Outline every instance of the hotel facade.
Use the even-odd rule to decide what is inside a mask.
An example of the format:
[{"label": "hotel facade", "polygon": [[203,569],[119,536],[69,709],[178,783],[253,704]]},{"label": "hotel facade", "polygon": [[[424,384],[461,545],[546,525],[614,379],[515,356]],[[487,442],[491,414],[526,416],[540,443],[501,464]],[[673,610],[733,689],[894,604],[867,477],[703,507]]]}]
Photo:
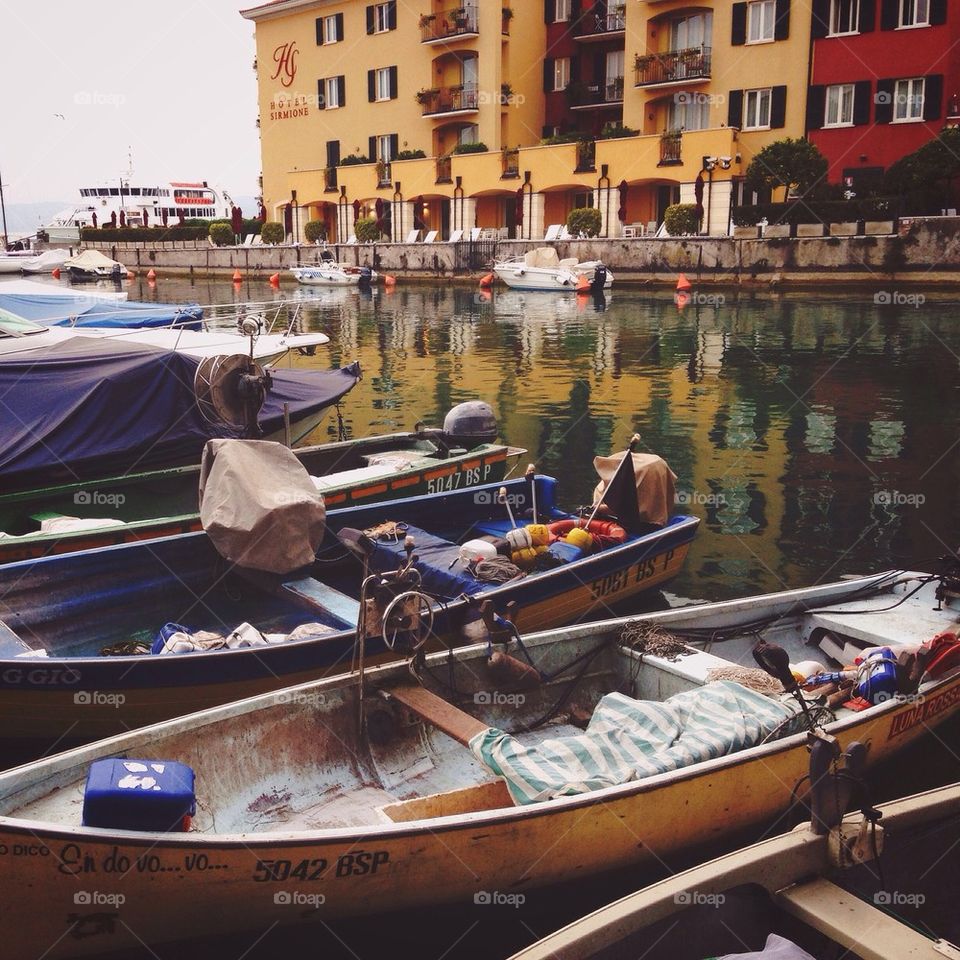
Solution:
[{"label": "hotel facade", "polygon": [[[744,195],[743,176],[755,152],[777,139],[810,135],[829,153],[808,103],[845,63],[844,82],[859,83],[866,64],[851,55],[832,61],[822,26],[837,3],[869,4],[875,0],[827,0],[814,10],[799,0],[724,2],[675,0],[479,0],[457,6],[454,0],[412,0],[372,3],[361,0],[277,0],[241,12],[255,24],[264,206],[298,240],[309,220],[322,220],[331,241],[345,242],[359,216],[375,216],[393,241],[434,232],[438,240],[479,227],[505,238],[540,239],[575,207],[596,206],[602,214],[601,236],[640,235],[656,231],[670,203],[700,201],[704,211],[703,230],[715,236],[728,233],[733,205],[754,199]],[[884,3],[942,4],[945,0],[878,0]]]}]

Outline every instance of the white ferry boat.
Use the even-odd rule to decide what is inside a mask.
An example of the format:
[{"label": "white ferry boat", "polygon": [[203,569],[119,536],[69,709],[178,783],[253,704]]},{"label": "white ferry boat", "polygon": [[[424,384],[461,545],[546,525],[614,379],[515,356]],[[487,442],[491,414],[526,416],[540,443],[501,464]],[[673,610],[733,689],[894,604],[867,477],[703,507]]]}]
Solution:
[{"label": "white ferry boat", "polygon": [[177,223],[182,219],[230,219],[233,203],[226,191],[211,187],[207,181],[191,182],[170,182],[159,185],[145,185],[121,178],[115,182],[97,186],[81,187],[79,203],[58,213],[44,228],[51,241],[78,241],[82,227],[123,225],[132,226],[157,226]]}]

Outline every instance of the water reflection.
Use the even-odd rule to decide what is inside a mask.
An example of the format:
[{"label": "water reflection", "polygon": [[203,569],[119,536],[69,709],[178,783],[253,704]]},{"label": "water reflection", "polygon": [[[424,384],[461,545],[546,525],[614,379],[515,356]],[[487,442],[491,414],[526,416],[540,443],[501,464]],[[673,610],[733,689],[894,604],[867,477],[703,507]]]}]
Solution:
[{"label": "water reflection", "polygon": [[[960,338],[951,303],[929,298],[921,309],[875,306],[870,292],[853,292],[848,299],[740,297],[717,305],[677,307],[669,293],[617,289],[607,298],[495,292],[492,296],[466,287],[402,285],[391,291],[297,290],[164,281],[155,297],[232,304],[244,299],[283,299],[297,308],[303,328],[327,331],[332,343],[312,358],[296,357],[296,366],[332,365],[360,358],[366,376],[344,405],[345,420],[353,436],[409,427],[419,419],[440,423],[450,405],[479,396],[493,403],[509,442],[527,447],[541,470],[560,476],[567,504],[587,502],[595,482],[591,458],[622,446],[633,432],[641,433],[643,448],[664,455],[680,478],[684,510],[705,520],[677,593],[719,599],[898,565],[924,564],[960,542],[957,388]],[[321,441],[336,432],[331,422],[313,437]]]}]

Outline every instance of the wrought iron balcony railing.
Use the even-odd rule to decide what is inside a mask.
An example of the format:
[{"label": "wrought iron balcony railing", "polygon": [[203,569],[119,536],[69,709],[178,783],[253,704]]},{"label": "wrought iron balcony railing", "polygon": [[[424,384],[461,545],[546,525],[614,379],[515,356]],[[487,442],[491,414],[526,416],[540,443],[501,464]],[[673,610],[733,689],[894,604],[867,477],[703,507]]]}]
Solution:
[{"label": "wrought iron balcony railing", "polygon": [[520,152],[518,148],[512,149],[504,149],[502,152],[502,170],[501,179],[508,179],[519,178],[520,174]]},{"label": "wrought iron balcony railing", "polygon": [[334,192],[338,190],[338,168],[334,166],[329,166],[324,169],[324,186],[325,192]]},{"label": "wrought iron balcony railing", "polygon": [[697,79],[708,79],[711,75],[711,48],[703,46],[636,57],[635,63],[636,75],[636,86],[642,86],[681,82]]},{"label": "wrought iron balcony railing", "polygon": [[664,132],[661,136],[660,141],[660,160],[658,165],[662,166],[667,165],[673,165],[682,163],[681,148],[682,150],[682,133],[678,130]]},{"label": "wrought iron balcony railing", "polygon": [[466,35],[474,35],[479,33],[479,16],[477,6],[472,4],[462,6],[422,16],[420,21],[421,33],[421,42],[426,43],[453,38]]},{"label": "wrought iron balcony railing", "polygon": [[592,83],[571,83],[567,88],[567,93],[571,107],[578,107],[622,103],[624,96],[624,77],[615,77],[602,82]]},{"label": "wrought iron balcony railing", "polygon": [[426,93],[421,100],[423,116],[427,116],[464,111],[476,111],[479,107],[479,94],[476,86],[457,86],[437,88]]},{"label": "wrought iron balcony railing", "polygon": [[589,172],[595,170],[596,158],[596,141],[591,139],[577,141],[576,146],[576,162],[575,173]]},{"label": "wrought iron balcony railing", "polygon": [[452,183],[452,158],[448,155],[446,156],[438,156],[435,161],[435,168],[436,170],[435,183]]},{"label": "wrought iron balcony railing", "polygon": [[623,32],[625,31],[625,7],[619,7],[604,13],[598,13],[588,12],[582,16],[575,28],[575,37],[579,39],[584,38],[590,38],[600,35]]}]

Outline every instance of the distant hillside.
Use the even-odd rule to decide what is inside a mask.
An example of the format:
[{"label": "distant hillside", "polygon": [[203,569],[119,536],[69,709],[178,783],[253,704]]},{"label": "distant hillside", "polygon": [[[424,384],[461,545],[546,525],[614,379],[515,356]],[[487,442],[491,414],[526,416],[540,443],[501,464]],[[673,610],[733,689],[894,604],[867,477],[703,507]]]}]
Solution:
[{"label": "distant hillside", "polygon": [[70,201],[61,201],[54,200],[31,203],[9,203],[5,204],[7,226],[9,233],[33,233],[39,225],[48,222],[51,217],[70,205]]}]

